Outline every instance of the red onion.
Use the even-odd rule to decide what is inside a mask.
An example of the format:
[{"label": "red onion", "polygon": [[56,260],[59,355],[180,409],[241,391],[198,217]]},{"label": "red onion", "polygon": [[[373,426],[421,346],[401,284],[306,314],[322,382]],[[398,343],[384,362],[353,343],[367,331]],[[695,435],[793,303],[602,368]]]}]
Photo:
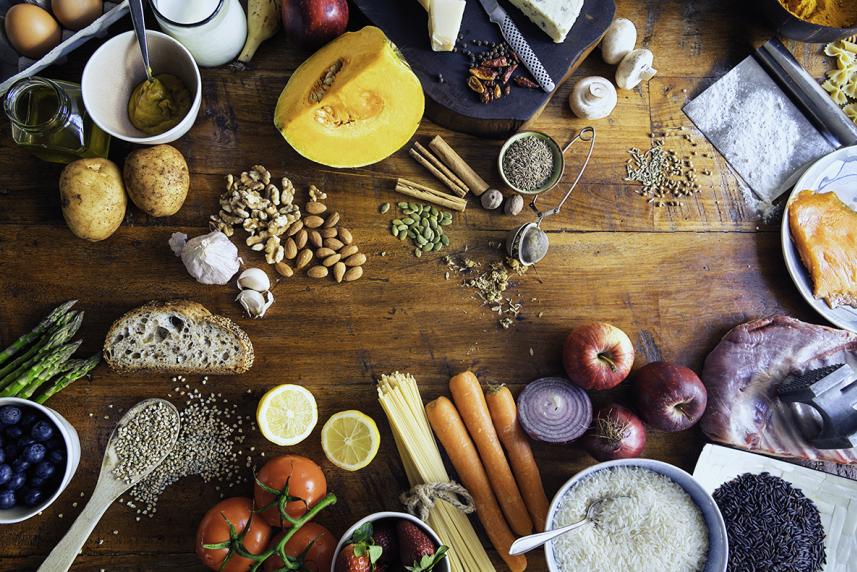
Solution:
[{"label": "red onion", "polygon": [[582,389],[570,383],[567,379],[558,377],[545,377],[529,383],[520,394],[517,401],[519,420],[522,427],[530,437],[536,440],[552,443],[567,443],[576,439],[584,433],[592,421],[592,405],[587,393]]},{"label": "red onion", "polygon": [[581,440],[581,444],[588,453],[598,461],[604,461],[637,457],[642,453],[646,443],[646,434],[642,421],[628,409],[620,405],[614,404],[600,409],[597,414],[591,428]]}]

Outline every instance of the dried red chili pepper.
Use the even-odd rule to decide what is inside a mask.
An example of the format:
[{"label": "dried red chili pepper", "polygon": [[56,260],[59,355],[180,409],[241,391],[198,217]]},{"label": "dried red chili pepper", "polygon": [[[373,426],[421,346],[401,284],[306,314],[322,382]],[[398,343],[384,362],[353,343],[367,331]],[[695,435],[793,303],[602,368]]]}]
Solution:
[{"label": "dried red chili pepper", "polygon": [[469,69],[469,74],[481,80],[489,81],[496,79],[499,74],[495,71],[481,67],[473,67]]},{"label": "dried red chili pepper", "polygon": [[528,88],[531,89],[535,89],[540,87],[536,82],[528,78],[521,76],[517,76],[513,78],[513,80],[517,86]]},{"label": "dried red chili pepper", "polygon": [[483,95],[486,91],[484,86],[480,80],[473,76],[469,76],[467,83],[468,87],[475,92]]},{"label": "dried red chili pepper", "polygon": [[502,78],[502,84],[508,84],[511,78],[512,74],[516,71],[518,67],[518,63],[513,63],[504,71]]},{"label": "dried red chili pepper", "polygon": [[494,68],[502,68],[508,66],[509,64],[508,60],[504,57],[499,57],[487,60],[486,60],[481,63],[481,66],[485,67]]}]

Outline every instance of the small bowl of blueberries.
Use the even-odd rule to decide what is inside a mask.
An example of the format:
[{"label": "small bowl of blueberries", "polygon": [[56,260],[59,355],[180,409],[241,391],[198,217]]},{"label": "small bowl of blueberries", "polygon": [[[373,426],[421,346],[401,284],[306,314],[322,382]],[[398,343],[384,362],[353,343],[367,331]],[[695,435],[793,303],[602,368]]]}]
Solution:
[{"label": "small bowl of blueberries", "polygon": [[76,431],[68,421],[54,410],[37,403],[24,399],[9,397],[0,399],[0,524],[8,524],[23,521],[42,511],[54,502],[71,481],[80,460],[80,442]]}]

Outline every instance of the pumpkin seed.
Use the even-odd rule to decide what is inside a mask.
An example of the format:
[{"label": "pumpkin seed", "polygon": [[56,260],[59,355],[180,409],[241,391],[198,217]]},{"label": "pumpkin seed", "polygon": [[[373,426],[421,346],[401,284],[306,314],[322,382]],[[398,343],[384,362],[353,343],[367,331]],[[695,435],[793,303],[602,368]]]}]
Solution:
[{"label": "pumpkin seed", "polygon": [[414,224],[416,222],[415,221],[412,217],[408,216],[410,217],[405,217],[401,222],[409,226]]},{"label": "pumpkin seed", "polygon": [[399,233],[399,230],[396,226],[392,227],[391,232],[394,237],[398,237]]},{"label": "pumpkin seed", "polygon": [[403,241],[408,237],[407,234],[408,233],[400,233],[398,238]]},{"label": "pumpkin seed", "polygon": [[431,210],[432,215],[437,216],[439,213],[438,209],[432,205]]},{"label": "pumpkin seed", "polygon": [[415,240],[418,245],[421,246],[425,245],[427,241],[424,237],[420,235],[416,235]]},{"label": "pumpkin seed", "polygon": [[380,214],[386,214],[390,209],[390,203],[386,202],[380,205],[378,210]]},{"label": "pumpkin seed", "polygon": [[403,224],[403,222],[402,220],[397,218],[398,219],[393,219],[392,224],[395,226],[399,226]]},{"label": "pumpkin seed", "polygon": [[404,201],[400,201],[402,202],[398,202],[397,205],[400,209],[408,208],[409,205],[410,204]]},{"label": "pumpkin seed", "polygon": [[406,232],[408,229],[407,225],[402,224],[397,227],[400,232]]},{"label": "pumpkin seed", "polygon": [[449,244],[449,237],[446,235],[444,234],[440,236],[440,239],[442,243],[444,246],[448,246]]},{"label": "pumpkin seed", "polygon": [[421,249],[424,251],[428,252],[432,250],[434,244],[426,242],[425,244],[421,245]]},{"label": "pumpkin seed", "polygon": [[422,256],[422,252],[421,249],[417,248],[415,248],[414,253],[415,256],[419,258],[420,257]]}]

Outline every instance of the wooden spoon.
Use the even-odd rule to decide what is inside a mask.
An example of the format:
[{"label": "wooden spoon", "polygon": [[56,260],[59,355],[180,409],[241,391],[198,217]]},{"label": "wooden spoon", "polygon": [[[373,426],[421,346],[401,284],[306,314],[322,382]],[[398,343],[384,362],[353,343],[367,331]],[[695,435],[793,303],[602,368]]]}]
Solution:
[{"label": "wooden spoon", "polygon": [[[178,437],[180,426],[179,413],[173,404],[168,401],[160,399],[148,399],[140,402],[127,411],[114,429],[109,438],[97,484],[89,501],[68,532],[51,552],[37,572],[65,572],[69,570],[79,552],[110,505],[124,493],[149,475],[166,457],[172,451]],[[158,457],[144,470],[132,476],[129,483],[114,476],[114,470],[118,462],[118,456],[115,448],[118,429],[126,424],[144,409],[156,403],[166,404],[173,415],[172,429],[168,446],[157,452]],[[143,442],[147,441],[147,436],[142,436]]]}]

